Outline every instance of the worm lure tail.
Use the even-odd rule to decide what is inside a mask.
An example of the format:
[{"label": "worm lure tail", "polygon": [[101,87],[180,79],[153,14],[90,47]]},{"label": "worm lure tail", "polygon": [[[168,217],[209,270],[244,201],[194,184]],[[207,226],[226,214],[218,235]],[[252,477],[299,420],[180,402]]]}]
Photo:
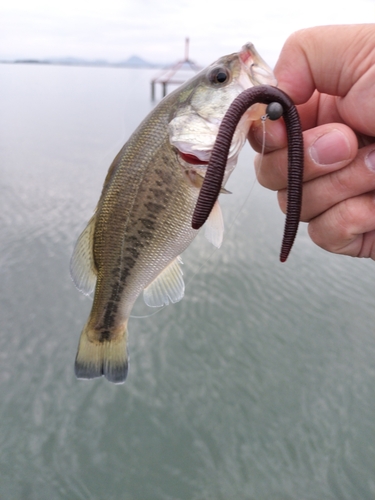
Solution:
[{"label": "worm lure tail", "polygon": [[[280,257],[281,262],[286,261],[295,239],[299,223],[302,199],[303,165],[304,154],[302,130],[297,110],[289,96],[276,87],[265,85],[260,85],[248,89],[241,93],[232,103],[225,115],[220,126],[217,138],[212,152],[205,177],[194,212],[192,222],[192,227],[197,230],[202,226],[208,217],[220,192],[232,138],[239,120],[249,107],[256,103],[270,104],[277,103],[281,105],[283,110],[282,115],[286,124],[288,143],[288,187],[286,219]],[[277,119],[280,115],[277,111],[274,115],[270,113],[270,119]]]}]

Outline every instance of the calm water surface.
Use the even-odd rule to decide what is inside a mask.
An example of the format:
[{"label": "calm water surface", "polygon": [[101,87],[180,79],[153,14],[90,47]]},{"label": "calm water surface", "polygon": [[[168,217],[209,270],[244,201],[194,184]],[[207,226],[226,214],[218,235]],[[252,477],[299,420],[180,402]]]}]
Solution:
[{"label": "calm water surface", "polygon": [[[278,255],[284,221],[274,196],[254,182],[251,150],[246,146],[237,169],[227,188],[234,194],[221,197],[226,224],[225,242],[219,251],[214,251],[201,234],[184,255],[185,299],[151,317],[130,319],[130,372],[125,386],[113,386],[104,380],[76,381],[72,370],[80,333],[92,303],[75,289],[68,272],[73,244],[93,212],[109,165],[123,143],[151,108],[149,81],[154,72],[145,70],[6,65],[0,67],[0,322],[0,499],[5,500],[95,499],[154,500],[294,500],[373,499],[375,495],[375,293],[375,262],[330,255],[312,245],[303,226],[287,264],[279,264]],[[138,301],[133,315],[149,315],[152,311]]]}]

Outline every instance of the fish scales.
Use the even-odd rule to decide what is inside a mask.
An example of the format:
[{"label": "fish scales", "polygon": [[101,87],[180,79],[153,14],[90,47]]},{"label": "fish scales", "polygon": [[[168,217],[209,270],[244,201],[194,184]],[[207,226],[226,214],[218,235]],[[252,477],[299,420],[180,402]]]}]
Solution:
[{"label": "fish scales", "polygon": [[[136,299],[145,286],[156,277],[158,270],[152,263],[165,260],[165,265],[171,260],[168,249],[170,238],[180,239],[179,252],[183,251],[190,242],[195,232],[186,222],[191,218],[192,210],[197,195],[196,191],[183,180],[182,171],[176,171],[176,153],[166,148],[168,139],[167,128],[164,124],[169,116],[169,109],[165,106],[159,112],[156,120],[146,123],[125,147],[117,168],[109,184],[103,203],[99,206],[94,243],[94,256],[98,271],[98,282],[104,286],[97,286],[94,298],[92,325],[98,341],[110,340],[111,336],[108,332],[126,319]],[[164,228],[177,213],[179,222],[168,228],[168,234]],[[142,142],[143,136],[148,138],[147,151]],[[150,155],[149,150],[154,150],[154,155]]]},{"label": "fish scales", "polygon": [[[99,214],[97,222],[94,243],[94,255],[98,271],[98,283],[103,282],[103,286],[96,286],[93,310],[104,316],[104,311],[95,304],[105,304],[109,299],[117,304],[120,300],[126,304],[120,315],[126,317],[133,305],[131,299],[135,300],[144,287],[144,280],[151,281],[158,270],[153,268],[152,263],[162,259],[168,264],[170,257],[168,249],[170,238],[181,240],[178,251],[182,251],[196,232],[187,225],[197,196],[196,190],[183,180],[182,170],[176,170],[176,153],[165,148],[169,136],[165,132],[165,127],[159,126],[160,133],[153,133],[147,148],[157,148],[152,157],[137,144],[138,137],[133,138],[124,150],[124,154],[108,187],[106,195],[98,209]],[[97,317],[95,321],[96,329],[101,318]],[[176,219],[171,226],[171,219],[177,215]],[[168,233],[163,229],[168,225]],[[131,279],[136,275],[136,281]],[[122,238],[117,237],[122,233]]]},{"label": "fish scales", "polygon": [[[112,382],[123,383],[127,374],[127,324],[134,302],[143,290],[146,303],[156,306],[180,300],[184,292],[182,274],[179,268],[179,256],[190,244],[198,232],[191,227],[191,220],[207,162],[206,158],[213,146],[220,122],[232,100],[245,88],[258,83],[248,66],[256,61],[269,81],[274,82],[272,72],[259,57],[252,45],[246,45],[241,52],[222,58],[164,99],[139,126],[115,158],[108,172],[96,210],[86,229],[79,238],[72,257],[71,272],[78,288],[89,295],[95,288],[91,313],[81,335],[75,367],[77,377],[88,379],[103,375]],[[247,133],[250,121],[250,114],[234,140],[234,153],[229,155],[228,174],[232,171]],[[212,242],[222,230],[220,223],[213,221]],[[213,79],[219,70],[228,78],[227,84]],[[220,220],[220,208],[214,212]],[[194,158],[190,164],[185,158]]]}]

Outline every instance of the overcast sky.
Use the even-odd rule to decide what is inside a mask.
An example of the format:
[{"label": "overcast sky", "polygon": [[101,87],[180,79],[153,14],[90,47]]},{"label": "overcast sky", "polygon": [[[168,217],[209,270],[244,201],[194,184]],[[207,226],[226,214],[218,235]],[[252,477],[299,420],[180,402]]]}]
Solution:
[{"label": "overcast sky", "polygon": [[57,57],[69,56],[116,61],[124,60],[134,54],[153,62],[171,62],[183,58],[185,37],[190,37],[190,58],[201,64],[207,64],[225,54],[237,51],[245,42],[252,41],[263,57],[273,66],[287,36],[298,29],[316,25],[375,22],[375,0],[313,0],[307,3],[301,0],[64,0],[57,1],[44,0],[0,0],[0,59]]}]

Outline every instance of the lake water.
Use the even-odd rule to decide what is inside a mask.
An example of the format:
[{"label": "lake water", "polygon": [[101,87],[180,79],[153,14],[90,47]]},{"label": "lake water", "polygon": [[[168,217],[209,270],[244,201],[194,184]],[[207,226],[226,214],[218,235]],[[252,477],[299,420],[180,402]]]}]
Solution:
[{"label": "lake water", "polygon": [[[102,379],[87,382],[74,379],[73,366],[80,333],[92,303],[75,289],[69,275],[69,261],[75,241],[94,210],[108,167],[123,143],[151,108],[149,82],[155,71],[130,69],[0,65],[0,322],[0,500],[113,500],[294,500],[373,499],[375,495],[375,262],[327,254],[312,244],[302,226],[287,264],[278,263],[284,220],[273,194],[254,182],[252,150],[246,146],[227,188],[234,194],[221,196],[226,228],[223,248],[215,252],[201,233],[183,256],[186,291],[184,300],[150,317],[130,319],[130,370],[126,384],[117,387]],[[154,312],[139,302],[133,312],[138,317]]]}]

